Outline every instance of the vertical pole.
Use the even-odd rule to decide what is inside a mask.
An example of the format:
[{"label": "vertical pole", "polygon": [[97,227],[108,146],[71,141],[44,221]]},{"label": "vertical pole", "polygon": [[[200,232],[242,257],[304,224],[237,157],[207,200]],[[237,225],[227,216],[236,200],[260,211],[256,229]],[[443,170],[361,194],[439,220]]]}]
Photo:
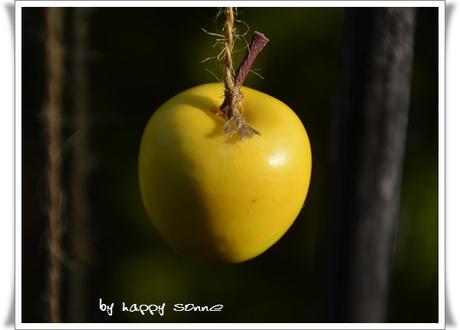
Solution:
[{"label": "vertical pole", "polygon": [[87,264],[89,260],[88,231],[89,222],[87,188],[88,164],[88,83],[86,59],[88,46],[87,44],[88,8],[75,8],[73,28],[75,41],[74,68],[74,114],[75,144],[73,150],[73,161],[71,183],[71,215],[70,248],[72,258],[69,294],[69,321],[74,322],[86,322],[86,311],[88,284]]},{"label": "vertical pole", "polygon": [[61,117],[62,109],[62,97],[64,66],[64,54],[62,38],[63,30],[63,8],[48,8],[46,12],[46,25],[47,29],[46,40],[47,64],[47,74],[48,80],[46,114],[46,121],[48,137],[48,177],[49,199],[48,215],[49,219],[49,236],[48,240],[49,256],[48,274],[49,276],[48,291],[49,309],[49,318],[50,322],[61,322],[61,316],[60,306],[61,302],[61,268],[60,259],[62,254],[61,239],[62,226],[61,221],[62,210],[61,207],[61,177],[62,121]]},{"label": "vertical pole", "polygon": [[405,150],[406,128],[408,120],[415,23],[415,8],[352,8],[344,10],[344,42],[342,63],[343,69],[333,131],[332,167],[334,172],[335,210],[333,225],[337,228],[335,234],[335,274],[333,288],[337,300],[334,319],[338,321],[365,322],[385,322],[385,317],[389,275],[395,232],[397,228],[402,170]]}]

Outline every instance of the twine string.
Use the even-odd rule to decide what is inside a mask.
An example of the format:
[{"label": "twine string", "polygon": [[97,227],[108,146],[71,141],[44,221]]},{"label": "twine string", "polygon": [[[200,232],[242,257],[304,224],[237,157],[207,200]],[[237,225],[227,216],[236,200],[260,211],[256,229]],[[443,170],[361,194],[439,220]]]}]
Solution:
[{"label": "twine string", "polygon": [[224,80],[225,88],[228,95],[234,92],[234,75],[232,55],[234,47],[234,10],[231,6],[226,9],[226,20],[224,29],[225,39],[224,55],[225,59]]}]

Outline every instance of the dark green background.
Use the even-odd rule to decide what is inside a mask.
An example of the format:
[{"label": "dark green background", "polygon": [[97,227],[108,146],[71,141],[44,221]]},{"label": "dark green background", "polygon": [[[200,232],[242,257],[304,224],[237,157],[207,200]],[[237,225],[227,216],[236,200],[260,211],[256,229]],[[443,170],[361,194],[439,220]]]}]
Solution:
[{"label": "dark green background", "polygon": [[[263,255],[242,264],[217,264],[187,259],[174,254],[161,240],[147,218],[142,206],[137,182],[137,158],[141,134],[150,116],[161,104],[180,91],[215,79],[206,69],[221,77],[222,63],[215,60],[199,63],[203,59],[216,55],[215,39],[200,30],[220,31],[221,21],[215,20],[217,8],[89,8],[87,61],[89,70],[90,154],[87,160],[92,168],[89,180],[91,233],[89,237],[81,237],[93,246],[87,304],[88,317],[80,322],[325,322],[321,295],[328,284],[323,281],[323,254],[319,242],[327,242],[328,227],[335,225],[330,221],[331,200],[330,161],[331,112],[335,101],[340,60],[342,12],[341,8],[240,8],[239,17],[249,25],[250,31],[259,30],[272,40],[254,63],[264,80],[250,73],[246,85],[276,97],[290,106],[302,120],[311,140],[313,157],[313,175],[307,201],[298,218],[286,235]],[[398,240],[395,245],[387,322],[437,322],[438,202],[437,182],[438,110],[438,71],[437,8],[418,9],[410,115],[404,168]],[[22,59],[23,209],[22,310],[24,322],[46,322],[46,137],[44,127],[44,99],[46,87],[44,8],[22,8]],[[74,102],[72,57],[74,44],[72,27],[74,8],[65,10],[65,43],[67,58],[65,80],[65,142],[62,154],[65,164],[64,199],[68,206],[71,197],[68,185],[74,136],[72,108]],[[170,303],[164,318],[116,313],[111,319],[97,309],[100,296],[105,302],[150,303]],[[172,313],[171,303],[189,303],[201,304],[225,304],[223,313]],[[64,322],[66,317],[68,284],[71,278],[68,266],[71,256],[64,256],[63,300]],[[244,51],[235,54],[235,62],[239,63]],[[63,220],[67,227],[70,215],[66,213]]]}]

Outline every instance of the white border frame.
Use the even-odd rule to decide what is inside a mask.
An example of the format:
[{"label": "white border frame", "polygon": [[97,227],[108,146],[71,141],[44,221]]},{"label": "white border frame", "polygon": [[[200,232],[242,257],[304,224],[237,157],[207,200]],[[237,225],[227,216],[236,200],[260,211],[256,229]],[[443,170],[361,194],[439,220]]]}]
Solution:
[{"label": "white border frame", "polygon": [[[281,1],[277,0],[261,1],[143,1],[136,0],[98,1],[77,1],[71,0],[61,1],[16,0],[15,5],[15,121],[15,207],[14,211],[15,215],[15,328],[20,329],[172,329],[325,329],[445,329],[445,230],[446,192],[445,168],[446,150],[445,65],[445,2],[441,0],[395,1],[370,1],[366,0],[350,1]],[[21,8],[28,7],[223,7],[225,6],[250,7],[424,7],[434,7],[439,9],[439,23],[438,32],[439,48],[438,59],[439,71],[438,75],[439,87],[439,112],[438,123],[439,127],[438,160],[438,253],[439,302],[438,315],[438,323],[23,323],[21,307],[22,298],[21,275],[21,260],[22,205],[21,156],[22,152],[21,109],[21,63],[22,55],[21,43],[22,31]]]}]

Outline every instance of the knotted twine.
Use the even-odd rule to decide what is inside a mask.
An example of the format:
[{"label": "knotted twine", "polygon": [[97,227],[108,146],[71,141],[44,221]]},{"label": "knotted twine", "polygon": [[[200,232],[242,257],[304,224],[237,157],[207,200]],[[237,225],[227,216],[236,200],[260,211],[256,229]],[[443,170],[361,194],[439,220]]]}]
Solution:
[{"label": "knotted twine", "polygon": [[242,104],[243,96],[240,89],[250,70],[252,64],[258,54],[265,46],[269,40],[262,33],[255,31],[246,55],[235,74],[234,72],[232,56],[236,31],[234,26],[235,18],[235,10],[231,7],[225,8],[226,19],[224,27],[225,44],[224,49],[224,74],[225,98],[223,103],[220,108],[225,116],[226,120],[224,127],[224,131],[227,135],[231,136],[238,133],[241,139],[252,137],[255,134],[260,135],[260,133],[246,122],[241,114],[243,109]]}]

